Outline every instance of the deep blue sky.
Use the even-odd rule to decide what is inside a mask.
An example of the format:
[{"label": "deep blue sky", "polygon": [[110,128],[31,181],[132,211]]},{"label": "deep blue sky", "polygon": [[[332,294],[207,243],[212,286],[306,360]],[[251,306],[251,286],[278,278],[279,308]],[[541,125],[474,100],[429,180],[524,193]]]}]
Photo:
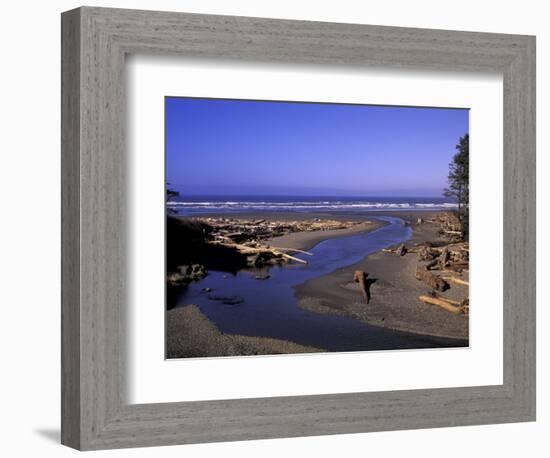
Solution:
[{"label": "deep blue sky", "polygon": [[174,98],[166,98],[166,180],[183,195],[259,195],[394,196],[404,197],[439,196],[446,185],[448,165],[454,154],[459,137],[468,132],[468,110],[353,105]]}]

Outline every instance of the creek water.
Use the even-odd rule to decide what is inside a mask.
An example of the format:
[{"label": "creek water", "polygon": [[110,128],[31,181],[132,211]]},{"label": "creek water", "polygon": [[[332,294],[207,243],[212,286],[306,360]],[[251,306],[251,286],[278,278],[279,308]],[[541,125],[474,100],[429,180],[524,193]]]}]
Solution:
[{"label": "creek water", "polygon": [[[310,250],[313,256],[303,254],[296,256],[308,260],[308,264],[291,264],[261,269],[242,270],[233,275],[224,272],[210,271],[208,276],[197,282],[193,282],[183,291],[174,297],[169,297],[171,307],[195,304],[224,333],[268,337],[287,340],[332,351],[354,351],[444,347],[457,346],[457,342],[452,340],[397,332],[366,324],[349,317],[309,312],[299,307],[295,292],[295,287],[309,280],[356,263],[366,256],[382,249],[408,240],[412,235],[412,231],[400,218],[381,216],[376,218],[388,223],[373,231],[354,235],[329,239],[319,243]],[[257,280],[257,275],[270,275],[267,280]]]}]

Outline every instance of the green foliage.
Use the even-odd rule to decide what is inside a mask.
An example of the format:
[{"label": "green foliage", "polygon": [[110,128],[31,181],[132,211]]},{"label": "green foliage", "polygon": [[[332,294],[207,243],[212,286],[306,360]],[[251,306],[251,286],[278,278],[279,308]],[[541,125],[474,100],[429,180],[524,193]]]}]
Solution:
[{"label": "green foliage", "polygon": [[166,190],[167,196],[166,194],[167,200],[168,200],[179,195],[179,192],[169,189]]},{"label": "green foliage", "polygon": [[[170,183],[166,183],[166,202],[167,202],[176,197],[179,196],[179,192],[176,191],[169,188],[168,186],[170,186]],[[176,212],[172,209],[168,207],[167,207],[167,213],[171,214]]]},{"label": "green foliage", "polygon": [[462,225],[462,231],[465,238],[468,238],[469,226],[469,134],[466,134],[460,138],[456,148],[457,151],[449,165],[448,186],[443,193],[444,196],[453,198],[458,204],[458,215]]}]

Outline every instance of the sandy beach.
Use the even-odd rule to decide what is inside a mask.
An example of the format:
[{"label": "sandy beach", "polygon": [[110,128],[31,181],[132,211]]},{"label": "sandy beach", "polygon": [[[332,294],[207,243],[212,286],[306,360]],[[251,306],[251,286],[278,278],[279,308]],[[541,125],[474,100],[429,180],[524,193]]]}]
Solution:
[{"label": "sandy beach", "polygon": [[[313,257],[302,255],[309,261],[324,262],[325,256],[316,248],[322,241],[342,239],[345,247],[349,237],[368,234],[383,228],[390,223],[376,218],[390,216],[404,221],[397,225],[412,230],[412,237],[404,243],[411,249],[429,241],[434,246],[449,244],[440,234],[441,224],[428,221],[439,213],[419,211],[378,211],[359,214],[264,213],[239,215],[210,215],[200,221],[216,225],[221,220],[224,233],[217,235],[216,228],[210,237],[223,240],[222,245],[237,246],[248,259],[248,266],[243,267],[242,274],[209,273],[190,283],[190,299],[167,311],[167,356],[171,358],[296,353],[325,351],[323,341],[333,347],[341,345],[334,341],[327,342],[322,336],[330,329],[330,316],[341,317],[371,326],[370,335],[375,328],[410,335],[419,347],[468,346],[468,314],[449,312],[437,306],[420,302],[419,296],[430,294],[430,287],[416,278],[415,272],[420,259],[413,251],[401,256],[386,249],[378,249],[364,257],[340,268],[329,269],[291,284],[287,306],[307,311],[316,316],[326,316],[325,328],[312,328],[295,312],[277,322],[274,317],[264,318],[267,311],[282,303],[267,299],[272,294],[279,294],[278,287],[290,288],[283,285],[276,272],[288,271],[290,278],[301,275],[295,268],[301,264],[291,260],[284,264],[250,266],[251,254],[245,254],[256,246],[300,250],[317,252]],[[306,230],[286,232],[283,236],[262,238],[259,246],[249,235],[255,231],[255,223],[267,220],[275,224],[261,223],[263,228],[274,228],[274,234],[287,226],[304,221]],[[395,339],[395,344],[409,349],[407,342],[397,343],[404,336],[381,336],[377,342],[366,343],[364,349],[383,348]],[[453,284],[444,294],[445,298],[459,302],[468,296],[468,286]],[[367,272],[369,281],[370,302],[366,303],[358,283],[354,282],[355,271]],[[300,326],[319,337],[286,335],[284,328]],[[342,222],[342,228],[310,231],[312,222],[323,227],[339,227],[338,221]],[[235,243],[223,234],[242,237],[243,231],[249,241]],[[268,319],[268,333],[255,330],[263,319]],[[222,332],[217,324],[219,319],[219,324],[234,331]],[[245,275],[258,278],[252,285]],[[467,272],[459,274],[462,280],[468,281]],[[247,328],[241,320],[251,323]],[[258,293],[249,293],[259,287]],[[240,232],[230,232],[239,227]]]},{"label": "sandy beach", "polygon": [[194,304],[168,311],[166,317],[166,358],[204,357],[213,356],[240,356],[274,354],[305,353],[312,353],[324,351],[318,348],[306,346],[283,340],[261,337],[234,335],[222,333]]},{"label": "sandy beach", "polygon": [[[411,333],[467,340],[469,325],[468,315],[450,313],[436,306],[422,303],[416,298],[427,293],[429,288],[414,277],[418,257],[414,254],[399,256],[393,253],[378,251],[357,263],[323,276],[311,280],[297,287],[296,292],[301,307],[314,312],[346,315],[373,325]],[[406,243],[410,246],[427,242],[441,242],[437,226],[431,223],[415,224],[418,217],[429,219],[433,213],[423,212],[392,212],[393,216],[398,216],[409,222],[413,230],[413,237]],[[370,287],[372,298],[368,305],[363,301],[358,284],[353,281],[353,275],[356,270],[367,272],[370,278],[377,279]],[[445,292],[445,296],[458,301],[468,296],[468,286],[454,285]],[[465,272],[464,279],[468,279]]]},{"label": "sandy beach", "polygon": [[322,241],[333,238],[349,236],[361,233],[369,232],[377,229],[385,224],[384,222],[375,220],[362,221],[354,227],[343,229],[327,230],[307,232],[299,232],[269,239],[268,243],[274,246],[279,246],[298,249],[307,251]]}]

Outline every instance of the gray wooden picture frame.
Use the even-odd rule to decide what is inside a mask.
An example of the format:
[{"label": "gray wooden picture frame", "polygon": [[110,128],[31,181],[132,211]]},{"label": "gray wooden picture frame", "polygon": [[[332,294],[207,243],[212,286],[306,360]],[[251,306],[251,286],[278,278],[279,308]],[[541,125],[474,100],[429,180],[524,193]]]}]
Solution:
[{"label": "gray wooden picture frame", "polygon": [[[83,450],[332,434],[527,421],[535,420],[535,37],[529,36],[281,20],[85,7],[62,13],[62,444]],[[126,242],[125,55],[137,53],[173,54],[182,56],[286,62],[495,72],[504,75],[504,326],[503,385],[356,393],[135,405],[126,401],[125,341],[126,273]]]}]

